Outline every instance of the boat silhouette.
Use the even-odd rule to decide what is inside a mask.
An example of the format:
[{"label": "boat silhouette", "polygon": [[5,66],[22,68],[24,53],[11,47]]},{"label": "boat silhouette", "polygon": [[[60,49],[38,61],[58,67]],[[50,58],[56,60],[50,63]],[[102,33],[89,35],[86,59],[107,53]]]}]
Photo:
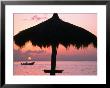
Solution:
[{"label": "boat silhouette", "polygon": [[35,62],[34,61],[30,61],[33,59],[29,56],[27,60],[30,60],[28,62],[26,61],[27,62],[22,62],[21,65],[34,65]]},{"label": "boat silhouette", "polygon": [[34,65],[35,62],[23,62],[25,63],[21,63],[21,65]]}]

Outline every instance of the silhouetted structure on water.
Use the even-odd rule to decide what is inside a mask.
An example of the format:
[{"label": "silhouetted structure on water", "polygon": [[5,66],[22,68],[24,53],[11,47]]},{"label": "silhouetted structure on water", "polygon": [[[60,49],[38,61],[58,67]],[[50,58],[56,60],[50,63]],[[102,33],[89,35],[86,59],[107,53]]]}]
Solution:
[{"label": "silhouetted structure on water", "polygon": [[75,46],[78,50],[81,47],[88,47],[89,44],[93,44],[93,45],[96,49],[97,45],[97,37],[93,34],[83,28],[80,27],[69,23],[67,22],[65,22],[61,19],[59,17],[57,13],[54,13],[52,17],[49,19],[39,24],[24,30],[20,32],[16,35],[14,37],[15,44],[21,47],[22,48],[25,44],[26,42],[31,41],[33,46],[37,46],[36,45],[42,48],[43,47],[47,47],[51,46],[52,47],[51,64],[51,70],[46,70],[48,71],[44,70],[47,72],[50,72],[50,75],[55,75],[56,72],[57,74],[57,70],[55,70],[56,66],[56,61],[57,49],[59,45],[60,44],[61,44],[66,48],[70,46],[71,45]]}]

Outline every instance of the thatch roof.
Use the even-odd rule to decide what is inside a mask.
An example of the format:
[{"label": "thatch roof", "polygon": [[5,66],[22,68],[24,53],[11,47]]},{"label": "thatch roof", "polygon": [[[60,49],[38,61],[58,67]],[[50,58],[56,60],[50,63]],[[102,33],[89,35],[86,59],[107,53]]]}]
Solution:
[{"label": "thatch roof", "polygon": [[14,38],[15,44],[21,47],[25,45],[26,42],[31,41],[32,43],[32,45],[36,46],[36,45],[40,47],[47,47],[53,45],[59,46],[57,45],[61,44],[66,47],[70,46],[71,45],[75,46],[77,48],[83,47],[87,47],[89,44],[93,44],[94,47],[97,47],[97,37],[95,35],[81,27],[74,25],[70,23],[66,22],[59,18],[57,13],[54,13],[52,17],[49,19],[39,24],[24,30],[15,35]]}]

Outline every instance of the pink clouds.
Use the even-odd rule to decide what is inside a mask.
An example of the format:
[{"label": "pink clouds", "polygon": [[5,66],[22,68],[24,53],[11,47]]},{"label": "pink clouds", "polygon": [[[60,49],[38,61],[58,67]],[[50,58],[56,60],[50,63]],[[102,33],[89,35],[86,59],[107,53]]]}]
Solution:
[{"label": "pink clouds", "polygon": [[32,20],[36,20],[37,21],[42,19],[46,19],[46,17],[41,17],[37,15],[33,15],[35,16],[31,17]]},{"label": "pink clouds", "polygon": [[26,21],[31,21],[32,20],[38,22],[36,21],[47,19],[47,17],[45,16],[33,15],[34,16],[27,18],[22,19]]}]

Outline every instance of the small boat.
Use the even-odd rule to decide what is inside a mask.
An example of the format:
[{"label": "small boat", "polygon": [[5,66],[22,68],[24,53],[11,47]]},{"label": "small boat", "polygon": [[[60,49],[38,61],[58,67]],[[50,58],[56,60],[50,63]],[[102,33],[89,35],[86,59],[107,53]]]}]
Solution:
[{"label": "small boat", "polygon": [[35,62],[29,62],[33,59],[30,57],[28,57],[28,60],[31,60],[28,62],[22,62],[21,65],[34,65]]},{"label": "small boat", "polygon": [[23,62],[25,63],[21,63],[21,65],[34,65],[35,62]]}]

